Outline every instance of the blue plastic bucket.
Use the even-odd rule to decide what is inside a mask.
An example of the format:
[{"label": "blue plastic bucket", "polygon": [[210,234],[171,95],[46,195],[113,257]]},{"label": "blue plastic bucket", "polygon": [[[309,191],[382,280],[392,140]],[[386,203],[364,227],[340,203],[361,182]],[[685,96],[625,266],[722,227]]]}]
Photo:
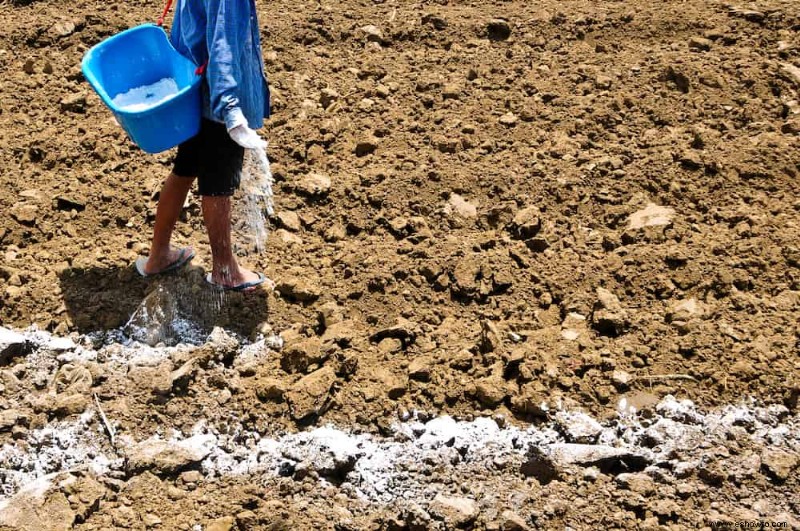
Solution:
[{"label": "blue plastic bucket", "polygon": [[[88,51],[82,60],[82,70],[85,77],[103,101],[111,110],[130,137],[140,148],[149,153],[158,153],[176,146],[199,133],[202,111],[201,76],[196,73],[197,66],[174,49],[162,28],[152,24],[145,24],[125,31],[103,41]],[[133,89],[152,85],[166,78],[174,79],[179,92],[160,103],[142,110],[131,111],[120,107],[113,102],[114,98]]]}]

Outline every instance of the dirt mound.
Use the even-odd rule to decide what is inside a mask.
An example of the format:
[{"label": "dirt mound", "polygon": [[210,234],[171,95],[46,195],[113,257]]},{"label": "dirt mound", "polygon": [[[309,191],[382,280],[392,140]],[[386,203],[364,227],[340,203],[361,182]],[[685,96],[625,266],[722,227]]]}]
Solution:
[{"label": "dirt mound", "polygon": [[[669,394],[711,409],[751,395],[796,414],[800,383],[800,327],[800,16],[793,1],[768,0],[747,6],[713,2],[611,3],[581,2],[421,3],[346,1],[342,4],[274,2],[259,6],[266,64],[273,91],[274,114],[266,129],[275,184],[275,213],[266,253],[241,252],[244,261],[277,281],[276,293],[218,299],[202,281],[210,260],[198,202],[192,197],[176,233],[177,243],[194,245],[200,251],[192,270],[154,285],[139,279],[130,264],[147,246],[159,189],[175,153],[148,156],[135,149],[80,75],[80,59],[88,48],[111,34],[157,17],[162,7],[152,2],[86,5],[78,1],[0,3],[0,209],[0,323],[18,329],[32,324],[61,336],[91,333],[91,347],[108,356],[85,366],[92,373],[91,387],[123,433],[151,435],[158,426],[188,435],[200,416],[230,416],[230,423],[263,432],[331,423],[385,436],[398,415],[500,416],[513,422],[552,421],[553,410],[584,410],[601,421],[617,418],[619,402],[647,395],[657,402]],[[119,329],[147,303],[188,325],[179,329],[167,318],[141,336],[176,344],[190,328],[192,341],[200,345],[215,327],[224,327],[237,346],[195,356],[189,345],[154,350],[152,365],[106,375]],[[261,494],[232,479],[192,489],[198,498],[231,496],[231,506],[210,501],[197,519],[229,518],[217,528],[258,528],[252,517]],[[582,525],[570,503],[577,487],[560,480],[559,501],[539,506],[538,525]],[[619,502],[616,524],[655,517],[661,525],[685,525],[688,513]],[[453,514],[490,529],[492,522],[468,519],[474,509],[444,492],[436,505],[443,522]],[[73,393],[41,410],[74,422],[89,396]],[[88,518],[87,528],[128,521],[109,509]],[[414,508],[383,525],[387,529],[414,528]],[[325,522],[337,507],[312,505],[305,521]],[[139,475],[141,490],[162,497],[164,481]],[[19,396],[7,379],[2,410],[20,409]],[[760,478],[738,482],[742,492],[770,488]],[[322,487],[289,482],[285,496]],[[27,385],[37,385],[11,365],[2,369]],[[709,489],[680,499],[708,501]],[[65,364],[52,357],[50,376]],[[32,415],[25,428],[43,423]]]}]

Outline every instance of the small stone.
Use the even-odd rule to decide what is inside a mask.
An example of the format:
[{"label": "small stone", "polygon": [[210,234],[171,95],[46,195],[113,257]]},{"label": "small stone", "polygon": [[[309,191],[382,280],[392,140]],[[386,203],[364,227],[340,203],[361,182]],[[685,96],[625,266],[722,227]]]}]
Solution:
[{"label": "small stone", "polygon": [[707,51],[711,49],[712,45],[712,41],[706,38],[698,37],[692,37],[689,41],[688,45],[690,49],[700,51]]},{"label": "small stone", "polygon": [[325,175],[317,173],[310,173],[301,178],[295,185],[295,189],[300,192],[309,196],[323,196],[328,194],[331,188],[331,178]]},{"label": "small stone", "polygon": [[370,338],[372,341],[379,342],[385,338],[394,338],[399,339],[402,343],[404,348],[415,341],[420,332],[418,325],[402,317],[398,317],[394,325],[382,328],[374,333]]},{"label": "small stone", "polygon": [[508,112],[500,117],[499,122],[501,124],[508,127],[512,127],[518,123],[518,117],[514,113]]},{"label": "small stone", "polygon": [[11,217],[21,224],[28,226],[32,226],[36,224],[39,207],[34,205],[21,203],[16,203],[10,210]]},{"label": "small stone", "polygon": [[591,444],[596,441],[603,429],[602,425],[588,415],[578,412],[574,412],[558,411],[555,416],[555,421],[566,440],[570,442]]},{"label": "small stone", "polygon": [[371,42],[375,42],[381,44],[385,42],[383,34],[381,30],[376,26],[372,25],[367,25],[360,28],[360,30],[366,37],[367,41]]},{"label": "small stone", "polygon": [[488,38],[493,41],[501,41],[509,39],[512,31],[508,21],[498,18],[489,21],[486,28]]},{"label": "small stone", "polygon": [[674,209],[660,206],[650,203],[644,208],[630,215],[628,228],[633,230],[656,226],[670,226],[675,213]]},{"label": "small stone", "polygon": [[614,385],[620,387],[624,387],[628,385],[632,380],[632,376],[627,372],[620,370],[615,370],[612,374],[612,381]]},{"label": "small stone", "polygon": [[601,74],[596,77],[595,81],[595,85],[598,89],[603,90],[607,90],[611,88],[613,84],[613,79],[606,75]]},{"label": "small stone", "polygon": [[27,59],[23,65],[23,72],[27,74],[31,75],[35,73],[35,62],[31,59]]},{"label": "small stone", "polygon": [[758,11],[744,8],[736,6],[730,6],[730,10],[731,14],[744,18],[749,21],[757,23],[763,22],[766,17],[765,13]]},{"label": "small stone", "polygon": [[693,319],[700,316],[701,312],[699,304],[696,299],[691,298],[675,302],[667,313],[666,320],[670,323],[682,333],[688,333]]},{"label": "small stone", "polygon": [[450,497],[438,494],[430,504],[428,510],[432,516],[444,521],[447,524],[454,527],[463,527],[475,521],[480,513],[478,505],[474,500],[468,498],[458,497]]},{"label": "small stone", "polygon": [[699,170],[704,167],[704,163],[702,158],[699,152],[692,150],[688,150],[681,153],[678,157],[678,161],[684,169],[690,170],[694,171]]},{"label": "small stone", "polygon": [[512,235],[518,239],[527,240],[534,237],[540,232],[542,224],[540,214],[540,210],[534,206],[528,206],[518,211],[514,217],[508,228]]},{"label": "small stone", "polygon": [[557,479],[561,476],[560,466],[556,463],[550,455],[541,448],[531,444],[526,455],[526,459],[521,466],[520,472],[525,476],[534,478],[543,486]]},{"label": "small stone", "polygon": [[556,443],[548,446],[548,453],[551,459],[561,468],[571,465],[590,466],[596,466],[602,471],[612,470],[616,468],[625,468],[637,470],[642,470],[647,463],[646,458],[628,450],[604,445],[571,444],[567,443]]},{"label": "small stone", "polygon": [[378,367],[371,370],[367,371],[369,378],[379,384],[377,388],[387,395],[391,400],[396,400],[407,392],[408,386],[408,375],[380,367]]},{"label": "small stone", "polygon": [[345,348],[351,344],[356,336],[358,326],[356,322],[352,320],[345,320],[331,324],[326,330],[321,338],[324,345],[335,344]]},{"label": "small stone", "polygon": [[477,207],[458,194],[451,194],[448,203],[449,211],[454,213],[462,217],[471,219],[477,217]]},{"label": "small stone", "polygon": [[57,393],[78,393],[82,394],[89,393],[93,383],[93,378],[91,373],[87,368],[65,363],[58,371],[54,380],[55,387]]},{"label": "small stone", "polygon": [[279,213],[278,212],[277,217],[278,221],[282,227],[288,230],[293,232],[297,232],[301,230],[301,223],[299,217],[295,212],[291,211],[283,211]]},{"label": "small stone", "polygon": [[185,483],[192,483],[196,484],[201,482],[204,478],[202,473],[196,470],[192,470],[184,472],[180,475],[181,480]]},{"label": "small stone", "polygon": [[395,338],[391,338],[387,337],[382,340],[378,343],[378,349],[382,352],[389,354],[393,354],[402,351],[403,347],[403,343],[399,339]]},{"label": "small stone", "polygon": [[326,242],[335,242],[340,241],[346,238],[347,234],[346,229],[341,223],[335,223],[323,231],[323,237]]},{"label": "small stone", "polygon": [[170,376],[170,389],[176,388],[183,389],[187,388],[189,384],[195,376],[199,368],[198,364],[196,359],[191,359],[172,372]]},{"label": "small stone", "polygon": [[60,37],[65,37],[70,35],[75,32],[76,27],[74,23],[70,21],[59,21],[52,26],[51,31],[56,35]]},{"label": "small stone", "polygon": [[216,437],[207,433],[206,435],[197,435],[181,441],[167,441],[156,439],[151,439],[135,444],[124,449],[124,453],[126,458],[125,467],[127,471],[132,473],[149,470],[157,474],[174,474],[205,459],[217,443]]}]

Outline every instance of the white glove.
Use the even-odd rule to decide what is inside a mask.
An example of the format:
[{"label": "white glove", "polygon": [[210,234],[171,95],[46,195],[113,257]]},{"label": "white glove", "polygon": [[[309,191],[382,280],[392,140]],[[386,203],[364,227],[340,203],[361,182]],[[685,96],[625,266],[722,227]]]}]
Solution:
[{"label": "white glove", "polygon": [[267,146],[267,142],[260,137],[255,131],[248,127],[249,126],[245,123],[236,126],[227,131],[231,138],[238,144],[244,148],[249,149],[259,149],[266,150]]}]

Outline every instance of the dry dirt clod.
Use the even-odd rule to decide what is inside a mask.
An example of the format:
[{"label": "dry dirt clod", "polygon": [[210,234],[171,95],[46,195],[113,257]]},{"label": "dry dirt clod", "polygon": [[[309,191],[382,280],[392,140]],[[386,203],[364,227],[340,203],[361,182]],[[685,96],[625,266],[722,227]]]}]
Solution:
[{"label": "dry dirt clod", "polygon": [[367,41],[382,44],[385,42],[383,33],[380,28],[374,25],[367,25],[360,28],[360,30],[366,37]]},{"label": "dry dirt clod", "polygon": [[31,226],[35,225],[38,217],[39,208],[35,205],[21,203],[17,203],[10,210],[11,217],[22,225]]},{"label": "dry dirt clod", "polygon": [[[78,518],[83,519],[96,509],[99,501],[105,494],[105,489],[96,481],[88,476],[65,473],[61,473],[47,478],[43,478],[20,491],[0,507],[0,528],[6,528],[18,531],[66,531],[72,528]],[[70,503],[68,497],[75,502]]]},{"label": "dry dirt clod", "polygon": [[181,441],[167,441],[156,439],[152,439],[131,445],[123,449],[126,458],[125,467],[130,473],[148,470],[156,474],[174,475],[191,466],[203,460],[211,451],[216,443],[216,438],[211,435],[197,435]]},{"label": "dry dirt clod", "polygon": [[791,453],[776,449],[767,449],[761,455],[761,459],[762,467],[769,477],[778,482],[783,482],[787,480],[800,465],[800,457],[796,454]]},{"label": "dry dirt clod", "polygon": [[510,510],[505,510],[500,516],[500,531],[529,531],[531,528],[520,515]]},{"label": "dry dirt clod", "polygon": [[317,196],[324,196],[328,194],[331,188],[331,180],[329,176],[317,173],[309,173],[295,182],[294,186],[297,191],[303,194],[314,197]]},{"label": "dry dirt clod", "polygon": [[336,375],[332,367],[324,367],[304,377],[293,385],[285,395],[290,408],[292,418],[299,421],[318,415],[328,407],[331,398],[330,393],[336,380]]},{"label": "dry dirt clod", "polygon": [[428,508],[429,513],[436,518],[442,520],[447,524],[454,527],[463,527],[468,525],[476,520],[480,513],[479,505],[472,499],[461,497],[451,497],[438,494],[432,501]]},{"label": "dry dirt clod", "polygon": [[706,51],[710,50],[713,44],[711,40],[706,38],[696,37],[691,37],[688,44],[690,49],[701,51]]},{"label": "dry dirt clod", "polygon": [[227,517],[219,518],[209,522],[205,527],[205,531],[232,531],[236,525],[237,521],[235,517]]},{"label": "dry dirt clod", "polygon": [[594,310],[592,314],[592,323],[594,328],[603,335],[615,337],[620,335],[625,332],[630,323],[627,312],[622,306],[618,298],[612,293],[604,288],[597,288],[596,292],[598,300],[595,304]]},{"label": "dry dirt clod", "polygon": [[15,409],[8,409],[0,412],[0,432],[9,431],[19,423],[27,420],[27,416],[20,411]]},{"label": "dry dirt clod", "polygon": [[305,303],[313,302],[320,297],[322,293],[320,288],[314,281],[302,277],[299,272],[294,276],[285,277],[279,280],[276,285],[276,291],[289,300]]},{"label": "dry dirt clod", "polygon": [[63,98],[60,103],[62,112],[80,113],[81,114],[86,112],[87,104],[87,98],[85,94],[81,93],[77,93]]}]

